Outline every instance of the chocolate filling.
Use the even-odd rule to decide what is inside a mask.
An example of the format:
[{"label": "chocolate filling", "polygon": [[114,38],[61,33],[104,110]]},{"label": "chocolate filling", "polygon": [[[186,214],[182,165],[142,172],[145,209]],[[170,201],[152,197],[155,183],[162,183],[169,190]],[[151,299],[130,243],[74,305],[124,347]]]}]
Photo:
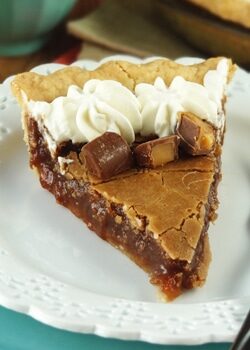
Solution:
[{"label": "chocolate filling", "polygon": [[[144,217],[144,224],[140,230],[132,226],[128,218],[123,211],[122,205],[110,202],[97,192],[93,188],[88,182],[67,178],[55,170],[56,160],[52,159],[45,142],[34,119],[29,118],[28,123],[30,151],[31,156],[30,161],[31,167],[35,167],[39,170],[41,186],[53,193],[56,198],[57,202],[71,210],[74,214],[85,222],[89,228],[97,233],[100,237],[128,254],[128,256],[147,272],[149,273],[152,283],[158,285],[165,294],[171,299],[179,295],[183,289],[188,289],[203,282],[199,280],[198,269],[204,259],[204,239],[207,232],[210,220],[214,218],[214,213],[217,206],[217,197],[216,195],[219,178],[219,174],[216,175],[213,183],[211,186],[209,199],[206,208],[205,223],[192,262],[171,259],[152,236],[154,235],[146,230],[146,221]],[[69,149],[64,148],[64,152],[67,153]]]}]

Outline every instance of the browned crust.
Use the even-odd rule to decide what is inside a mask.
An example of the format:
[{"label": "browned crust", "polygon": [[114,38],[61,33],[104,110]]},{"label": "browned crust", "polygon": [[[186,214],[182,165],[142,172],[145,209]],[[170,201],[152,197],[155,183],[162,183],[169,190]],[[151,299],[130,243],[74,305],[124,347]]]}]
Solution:
[{"label": "browned crust", "polygon": [[[218,63],[223,57],[211,58],[201,63],[187,66],[179,64],[173,61],[165,59],[159,59],[147,64],[134,64],[123,61],[114,61],[108,62],[102,65],[94,71],[89,71],[76,67],[69,67],[59,70],[54,73],[47,76],[42,75],[32,72],[23,73],[16,76],[12,83],[12,90],[18,101],[21,106],[25,107],[25,100],[22,92],[24,92],[28,100],[41,101],[45,101],[50,102],[57,97],[66,95],[68,87],[73,84],[82,87],[85,82],[90,79],[109,79],[116,80],[120,82],[129,89],[133,90],[135,85],[142,82],[149,83],[153,83],[158,76],[161,76],[168,86],[176,75],[181,75],[187,80],[202,84],[204,76],[210,69],[216,69]],[[235,67],[230,59],[228,59],[229,69],[228,79],[230,80],[233,74]]]},{"label": "browned crust", "polygon": [[[178,171],[160,170],[157,172],[151,172],[133,175],[122,179],[118,179],[94,186],[94,189],[101,194],[106,199],[115,203],[123,203],[123,210],[135,226],[140,227],[139,217],[147,219],[147,230],[154,233],[155,239],[159,241],[161,245],[171,258],[185,260],[190,262],[192,259],[201,234],[205,219],[205,208],[209,195],[210,189],[214,179],[214,172],[193,171],[192,166],[189,170],[183,171]],[[138,191],[138,187],[142,189]]]}]

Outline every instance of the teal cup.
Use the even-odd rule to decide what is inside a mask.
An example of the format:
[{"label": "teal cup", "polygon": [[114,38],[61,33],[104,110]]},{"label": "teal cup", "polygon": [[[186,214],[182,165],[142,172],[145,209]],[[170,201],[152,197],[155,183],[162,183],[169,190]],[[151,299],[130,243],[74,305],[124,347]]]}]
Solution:
[{"label": "teal cup", "polygon": [[0,0],[0,56],[13,56],[29,54],[40,49],[47,40],[50,32],[69,12],[75,3],[76,0]]}]

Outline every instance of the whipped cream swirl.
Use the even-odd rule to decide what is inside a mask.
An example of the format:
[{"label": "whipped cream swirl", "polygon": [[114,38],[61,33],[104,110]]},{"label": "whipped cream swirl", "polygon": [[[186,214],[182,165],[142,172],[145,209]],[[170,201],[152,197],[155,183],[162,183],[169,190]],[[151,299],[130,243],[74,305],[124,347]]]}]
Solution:
[{"label": "whipped cream swirl", "polygon": [[45,102],[29,102],[29,107],[32,111],[32,115],[40,119],[55,142],[59,143],[63,141],[70,140],[74,143],[79,142],[89,142],[107,131],[111,131],[120,134],[130,144],[134,141],[136,133],[140,132],[142,125],[142,121],[139,102],[133,93],[119,82],[111,80],[104,80],[92,79],[87,81],[82,89],[76,86],[70,86],[66,97],[59,97],[54,100],[50,104]]},{"label": "whipped cream swirl", "polygon": [[158,77],[155,81],[153,85],[144,83],[138,84],[135,88],[135,93],[141,105],[142,123],[141,135],[157,134],[160,137],[167,136],[174,133],[178,120],[178,113],[183,111],[190,112],[201,118],[206,120],[219,128],[224,124],[224,117],[221,102],[226,84],[228,68],[227,59],[222,59],[219,63],[216,70],[209,70],[204,77],[203,85],[185,80],[182,76],[176,76],[168,87],[162,78]]}]

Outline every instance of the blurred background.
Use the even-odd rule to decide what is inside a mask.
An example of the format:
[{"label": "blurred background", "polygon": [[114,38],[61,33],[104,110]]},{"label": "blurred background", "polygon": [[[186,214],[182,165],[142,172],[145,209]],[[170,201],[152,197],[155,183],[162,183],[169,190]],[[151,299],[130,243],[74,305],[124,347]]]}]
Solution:
[{"label": "blurred background", "polygon": [[0,9],[0,82],[10,75],[20,72],[26,71],[39,64],[50,62],[69,63],[81,58],[98,60],[108,55],[120,53],[134,55],[141,57],[154,56],[164,56],[174,59],[181,56],[192,56],[205,57],[219,55],[231,56],[236,63],[246,68],[250,68],[250,3],[246,0],[227,0],[223,1],[211,0],[100,0],[1,0]]}]

